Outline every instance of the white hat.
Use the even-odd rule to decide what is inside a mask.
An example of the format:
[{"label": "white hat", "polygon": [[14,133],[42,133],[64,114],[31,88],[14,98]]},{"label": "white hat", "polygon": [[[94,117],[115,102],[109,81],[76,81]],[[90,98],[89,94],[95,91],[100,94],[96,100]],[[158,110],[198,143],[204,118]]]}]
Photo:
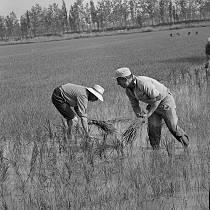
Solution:
[{"label": "white hat", "polygon": [[87,88],[90,92],[96,96],[99,100],[103,101],[103,96],[102,96],[104,92],[104,88],[99,85],[96,85],[96,83],[93,87],[89,88]]},{"label": "white hat", "polygon": [[130,69],[126,67],[124,67],[117,69],[115,72],[115,79],[117,79],[119,77],[126,77],[131,75],[131,73]]},{"label": "white hat", "polygon": [[207,42],[210,43],[210,37],[208,37]]}]

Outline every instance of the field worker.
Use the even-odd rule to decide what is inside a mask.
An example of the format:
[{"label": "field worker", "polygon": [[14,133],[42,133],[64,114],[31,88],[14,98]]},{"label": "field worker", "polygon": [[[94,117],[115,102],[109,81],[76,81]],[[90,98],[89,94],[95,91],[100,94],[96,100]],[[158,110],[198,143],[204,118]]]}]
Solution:
[{"label": "field worker", "polygon": [[[125,67],[116,70],[115,75],[118,85],[126,89],[126,93],[131,103],[133,110],[137,117],[141,117],[147,119],[148,119],[148,134],[150,143],[153,149],[159,149],[161,134],[161,130],[162,120],[163,118],[168,128],[174,137],[180,142],[181,142],[185,149],[188,147],[189,141],[188,135],[177,125],[178,118],[176,112],[176,106],[175,101],[169,89],[162,84],[156,80],[149,77],[143,76],[136,76],[132,74],[129,68]],[[142,110],[139,104],[139,100],[147,104],[147,113],[142,114]]]},{"label": "field worker", "polygon": [[92,87],[87,87],[69,83],[62,85],[54,89],[52,96],[52,102],[57,109],[64,118],[66,119],[68,127],[68,133],[71,137],[72,127],[78,123],[78,120],[77,115],[79,116],[81,120],[82,126],[85,132],[87,138],[90,138],[88,131],[87,112],[88,101],[93,102],[97,101],[98,99],[103,102],[103,98],[104,88],[99,85],[95,85]]},{"label": "field worker", "polygon": [[205,46],[206,61],[205,68],[208,68],[209,67],[210,57],[210,37],[208,37],[207,42]]}]

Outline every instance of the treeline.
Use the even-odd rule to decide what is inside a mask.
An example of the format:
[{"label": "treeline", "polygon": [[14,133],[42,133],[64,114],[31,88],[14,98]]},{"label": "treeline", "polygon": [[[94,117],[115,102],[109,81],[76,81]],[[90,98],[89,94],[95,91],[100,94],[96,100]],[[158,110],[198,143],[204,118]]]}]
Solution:
[{"label": "treeline", "polygon": [[204,20],[210,17],[210,0],[102,0],[96,3],[91,0],[85,3],[83,0],[77,0],[68,8],[66,8],[65,0],[63,0],[61,8],[55,2],[47,8],[43,8],[38,4],[35,5],[18,19],[15,13],[13,12],[6,16],[0,16],[0,40],[7,40],[11,38],[19,39],[40,36],[58,35],[63,33],[86,32],[111,30],[120,29],[127,29],[153,25],[170,24],[180,22],[198,20]]}]

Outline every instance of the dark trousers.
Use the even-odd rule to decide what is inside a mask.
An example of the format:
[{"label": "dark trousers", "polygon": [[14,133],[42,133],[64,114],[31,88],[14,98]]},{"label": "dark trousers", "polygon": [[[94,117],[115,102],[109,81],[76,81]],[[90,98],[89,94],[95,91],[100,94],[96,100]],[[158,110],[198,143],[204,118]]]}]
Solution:
[{"label": "dark trousers", "polygon": [[58,87],[54,89],[52,96],[52,102],[56,108],[64,118],[68,120],[72,120],[76,115],[76,113],[74,112],[72,108],[66,101],[62,95],[60,88],[61,87]]},{"label": "dark trousers", "polygon": [[169,130],[176,139],[184,146],[188,146],[189,142],[189,138],[185,131],[177,125],[178,121],[178,118],[176,113],[176,109],[175,102],[173,97],[170,93],[164,103],[160,105],[157,109],[148,119],[148,134],[151,146],[155,149],[155,148],[159,148],[160,141],[161,135],[162,124],[162,120],[164,120]]}]

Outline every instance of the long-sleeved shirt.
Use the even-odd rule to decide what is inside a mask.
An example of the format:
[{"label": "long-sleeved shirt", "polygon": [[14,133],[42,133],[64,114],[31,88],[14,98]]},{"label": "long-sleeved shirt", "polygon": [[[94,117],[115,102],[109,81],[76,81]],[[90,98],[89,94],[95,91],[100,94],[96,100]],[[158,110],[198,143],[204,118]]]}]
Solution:
[{"label": "long-sleeved shirt", "polygon": [[126,93],[131,103],[133,109],[136,114],[139,113],[141,113],[141,109],[139,105],[139,101],[152,105],[154,103],[159,100],[164,101],[169,92],[168,88],[156,80],[152,78],[144,76],[134,76],[134,88],[132,91],[130,88],[126,88]]},{"label": "long-sleeved shirt", "polygon": [[87,91],[86,87],[74,84],[68,83],[61,86],[61,89],[63,96],[67,102],[71,107],[76,107],[76,109],[75,109],[78,115],[78,116],[83,117],[87,117],[87,106],[88,102]]}]

